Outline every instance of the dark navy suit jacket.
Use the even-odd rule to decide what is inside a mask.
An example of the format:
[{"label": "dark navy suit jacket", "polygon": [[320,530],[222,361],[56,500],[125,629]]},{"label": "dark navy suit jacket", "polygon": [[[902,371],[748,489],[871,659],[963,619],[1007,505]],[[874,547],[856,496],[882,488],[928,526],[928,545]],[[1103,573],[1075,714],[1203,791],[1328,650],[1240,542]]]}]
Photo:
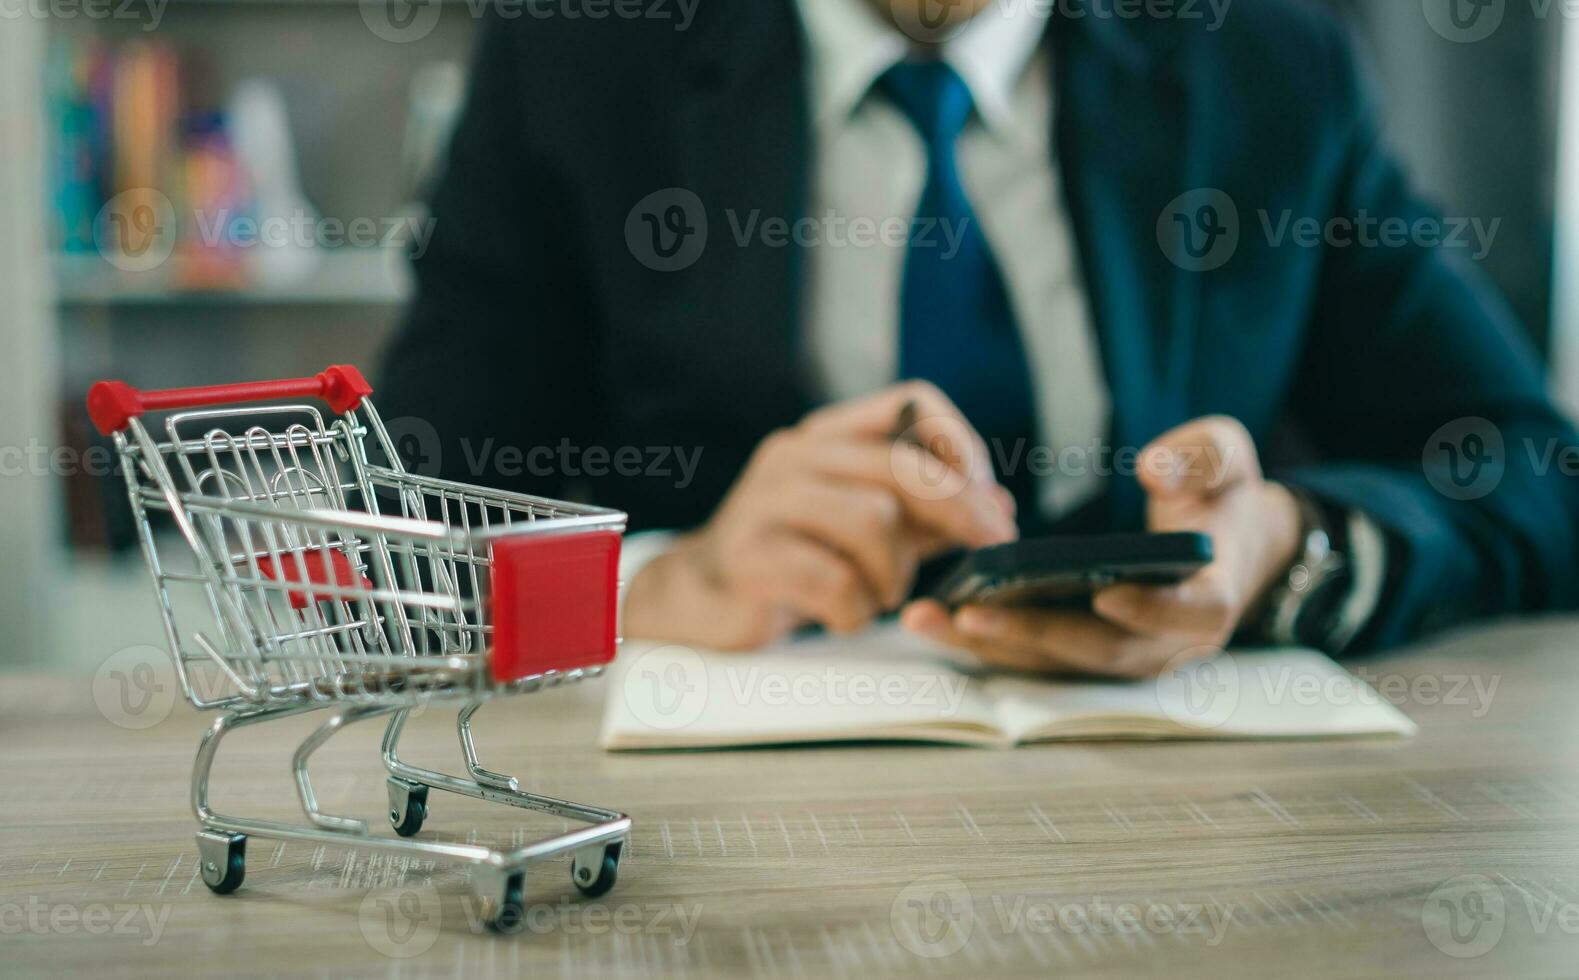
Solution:
[{"label": "dark navy suit jacket", "polygon": [[[1290,219],[1431,218],[1386,150],[1344,33],[1322,12],[1297,0],[1246,0],[1212,32],[1200,21],[1055,15],[1047,34],[1054,65],[1055,143],[1114,406],[1112,443],[1138,447],[1181,421],[1217,412],[1241,419],[1265,452],[1276,442],[1304,447],[1300,463],[1268,465],[1274,475],[1338,506],[1366,510],[1389,536],[1391,557],[1386,599],[1361,644],[1382,646],[1469,616],[1579,605],[1579,481],[1556,464],[1577,435],[1545,396],[1539,366],[1516,324],[1461,249],[1406,244],[1305,247],[1266,233]],[[468,103],[433,198],[434,234],[415,264],[420,293],[387,359],[377,400],[387,418],[416,417],[426,461],[450,477],[553,495],[586,496],[630,512],[633,527],[691,527],[707,517],[760,438],[811,408],[800,345],[799,248],[760,239],[737,244],[727,215],[803,216],[807,192],[809,126],[804,42],[792,0],[703,0],[690,24],[647,18],[490,20],[481,32]],[[636,202],[666,187],[694,191],[711,226],[701,257],[679,272],[650,269],[627,243],[626,223]],[[1205,188],[1220,190],[1238,211],[1239,243],[1225,265],[1196,272],[1159,230],[1172,201]],[[650,453],[645,476],[620,475],[602,456],[535,456],[535,467],[497,449],[561,445],[576,447],[681,447],[702,457],[690,484]],[[1132,477],[1119,476],[1083,526],[1141,527],[1144,501]],[[1466,442],[1468,461],[1427,443],[1442,426],[1501,437],[1502,445]],[[1503,474],[1476,484],[1475,459]],[[1177,234],[1203,234],[1189,211]]]}]

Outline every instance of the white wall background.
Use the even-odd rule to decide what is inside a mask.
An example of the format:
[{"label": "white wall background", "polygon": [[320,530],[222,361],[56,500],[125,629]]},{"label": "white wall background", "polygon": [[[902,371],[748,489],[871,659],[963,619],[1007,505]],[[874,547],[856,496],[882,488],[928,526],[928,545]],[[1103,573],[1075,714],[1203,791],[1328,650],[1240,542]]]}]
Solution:
[{"label": "white wall background", "polygon": [[49,267],[42,252],[44,212],[44,150],[37,113],[45,23],[37,17],[8,18],[0,30],[0,358],[20,368],[5,371],[0,389],[0,448],[6,449],[5,471],[0,473],[0,645],[5,645],[0,660],[29,661],[44,655],[52,598],[60,579],[59,531],[54,482],[43,475],[14,473],[15,451],[35,440],[53,443],[55,352]]}]

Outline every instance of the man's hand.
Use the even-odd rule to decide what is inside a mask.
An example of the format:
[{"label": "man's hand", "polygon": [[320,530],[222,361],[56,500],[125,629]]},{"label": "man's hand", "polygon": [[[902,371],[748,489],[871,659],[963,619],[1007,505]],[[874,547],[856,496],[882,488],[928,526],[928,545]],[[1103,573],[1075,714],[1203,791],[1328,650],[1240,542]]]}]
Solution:
[{"label": "man's hand", "polygon": [[[723,649],[743,649],[765,644],[804,624],[816,623],[836,632],[854,631],[905,601],[921,560],[950,547],[981,547],[1015,539],[1013,496],[996,483],[985,444],[938,388],[910,381],[865,398],[817,410],[793,428],[772,434],[761,443],[739,479],[708,523],[638,572],[625,598],[623,631],[630,635],[681,641]],[[914,437],[895,441],[893,429],[905,403],[916,404]]]},{"label": "man's hand", "polygon": [[985,661],[1019,670],[1138,677],[1155,675],[1184,650],[1221,648],[1286,571],[1299,553],[1300,510],[1287,488],[1264,479],[1253,442],[1241,423],[1226,417],[1208,417],[1189,422],[1161,436],[1140,454],[1139,479],[1148,495],[1148,527],[1154,531],[1201,531],[1212,537],[1215,561],[1181,584],[1164,587],[1117,584],[1095,594],[1091,612],[1019,610],[967,606],[951,616],[940,604],[927,600],[911,604],[901,618],[907,629],[977,653]]}]

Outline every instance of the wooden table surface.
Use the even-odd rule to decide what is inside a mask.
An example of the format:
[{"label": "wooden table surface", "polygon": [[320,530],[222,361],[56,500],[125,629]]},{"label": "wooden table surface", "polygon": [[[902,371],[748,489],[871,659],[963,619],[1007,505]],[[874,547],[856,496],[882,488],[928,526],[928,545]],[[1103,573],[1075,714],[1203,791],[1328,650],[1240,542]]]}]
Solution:
[{"label": "wooden table surface", "polygon": [[[1473,631],[1357,666],[1421,726],[1418,738],[1278,743],[1055,744],[1000,751],[905,745],[610,756],[594,747],[602,682],[493,703],[476,720],[482,759],[540,792],[624,809],[636,820],[615,891],[597,901],[578,900],[563,868],[528,879],[526,930],[508,938],[481,931],[464,870],[399,863],[358,848],[251,840],[246,884],[234,896],[213,897],[197,877],[186,781],[204,716],[170,700],[169,678],[106,665],[96,679],[0,674],[0,975],[490,975],[854,977],[976,974],[1240,976],[1576,976],[1579,963],[1579,620],[1549,620]],[[288,760],[311,717],[239,731],[220,753],[214,802],[231,813],[299,819]],[[320,753],[314,773],[325,809],[378,819],[385,805],[376,722],[343,733]],[[438,838],[509,841],[562,823],[434,792],[428,826]],[[449,715],[430,707],[403,741],[413,760],[451,768],[457,757]]]}]

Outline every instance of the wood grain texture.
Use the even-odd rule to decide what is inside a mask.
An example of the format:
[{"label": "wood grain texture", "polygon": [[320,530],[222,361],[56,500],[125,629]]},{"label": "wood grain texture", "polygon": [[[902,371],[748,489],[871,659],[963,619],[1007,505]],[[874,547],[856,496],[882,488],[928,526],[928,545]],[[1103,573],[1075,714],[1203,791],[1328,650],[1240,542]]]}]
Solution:
[{"label": "wood grain texture", "polygon": [[[602,683],[496,702],[476,719],[481,759],[543,793],[622,808],[636,820],[615,891],[596,902],[577,899],[565,868],[544,867],[528,881],[526,931],[510,938],[481,932],[464,870],[391,861],[363,849],[251,840],[246,884],[234,896],[213,897],[197,877],[186,781],[203,717],[181,704],[127,717],[106,677],[0,676],[0,974],[387,976],[471,975],[861,977],[880,975],[1243,976],[1295,975],[1574,976],[1579,951],[1579,620],[1549,620],[1462,633],[1419,649],[1354,664],[1422,726],[1417,739],[1258,743],[1054,744],[1003,751],[907,746],[609,755],[594,748]],[[288,769],[290,750],[315,722],[310,716],[239,732],[221,753],[213,791],[216,805],[240,814],[300,819]],[[376,722],[344,733],[318,754],[314,773],[324,808],[377,821],[385,806]],[[511,842],[562,823],[434,792],[426,837]],[[452,715],[435,707],[413,722],[404,744],[414,761],[455,767]]]}]

